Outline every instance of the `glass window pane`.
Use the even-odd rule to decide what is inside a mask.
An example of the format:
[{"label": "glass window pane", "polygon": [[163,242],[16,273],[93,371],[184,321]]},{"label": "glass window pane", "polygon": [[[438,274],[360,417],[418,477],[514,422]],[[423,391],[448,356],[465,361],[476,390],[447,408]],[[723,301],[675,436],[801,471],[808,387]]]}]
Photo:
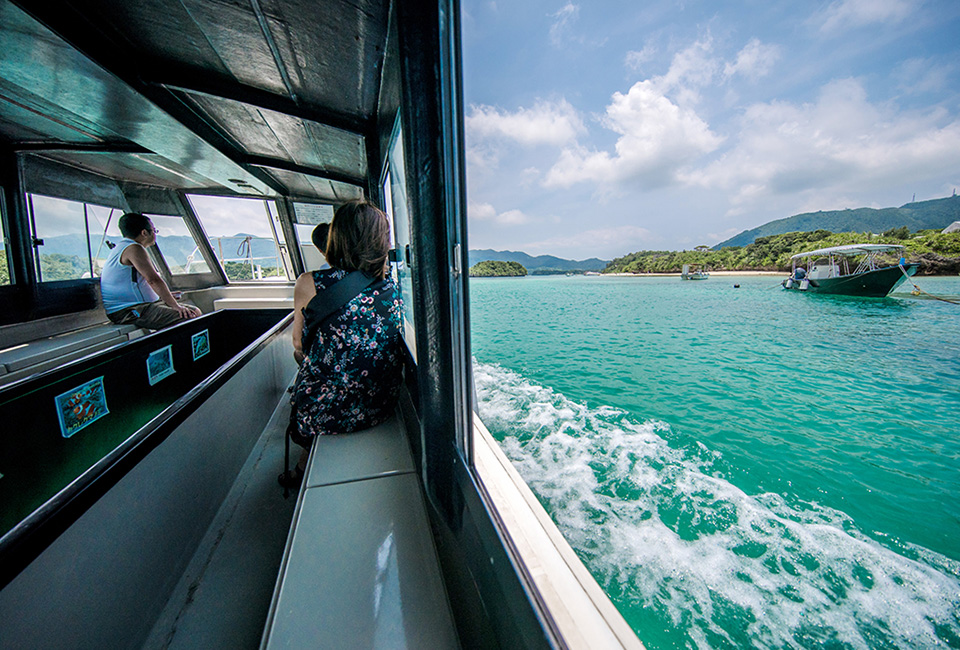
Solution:
[{"label": "glass window pane", "polygon": [[111,251],[122,238],[118,225],[119,219],[124,212],[121,210],[87,204],[87,217],[90,234],[90,249],[93,265],[93,272],[95,277],[99,277],[104,264]]},{"label": "glass window pane", "polygon": [[83,203],[50,197],[31,194],[28,198],[33,218],[33,231],[38,243],[36,247],[36,258],[38,275],[41,282],[77,279],[91,277],[89,244]]},{"label": "glass window pane", "polygon": [[157,246],[160,250],[173,276],[194,273],[208,273],[210,269],[203,258],[198,245],[194,239],[182,218],[149,214],[149,216],[157,230]]},{"label": "glass window pane", "polygon": [[287,276],[280,247],[277,242],[265,201],[258,199],[196,195],[189,195],[189,199],[210,241],[215,254],[223,266],[229,281],[287,281]]},{"label": "glass window pane", "polygon": [[333,206],[316,204],[300,203],[294,203],[295,221],[295,229],[303,260],[307,271],[320,269],[328,266],[324,256],[313,244],[312,235],[314,228],[321,223],[331,223],[334,213]]},{"label": "glass window pane", "polygon": [[329,267],[324,255],[313,243],[312,238],[313,230],[317,227],[311,225],[295,224],[295,230],[306,270],[311,271]]},{"label": "glass window pane", "polygon": [[390,147],[388,160],[389,170],[384,187],[385,207],[393,222],[393,235],[397,251],[396,275],[400,285],[403,303],[403,328],[404,338],[415,362],[417,358],[416,347],[412,277],[410,266],[415,261],[408,258],[410,239],[409,217],[407,211],[407,194],[405,184],[404,154],[402,140],[402,130],[398,128]]},{"label": "glass window pane", "polygon": [[297,224],[312,225],[317,225],[321,223],[330,223],[333,217],[334,209],[332,205],[303,203],[295,202],[294,205],[295,219]]},{"label": "glass window pane", "polygon": [[[8,249],[8,245],[4,228],[4,215],[0,213],[0,241],[4,242],[0,250],[0,285],[7,285],[11,284],[11,276],[9,264]],[[0,200],[0,210],[2,210],[3,202]],[[0,196],[2,196],[3,188],[0,188]]]}]

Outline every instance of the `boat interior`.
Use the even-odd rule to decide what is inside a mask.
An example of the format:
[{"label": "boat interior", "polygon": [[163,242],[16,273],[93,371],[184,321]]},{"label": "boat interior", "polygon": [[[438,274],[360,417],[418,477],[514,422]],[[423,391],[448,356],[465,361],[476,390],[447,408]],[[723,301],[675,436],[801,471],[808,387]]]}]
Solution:
[{"label": "boat interior", "polygon": [[[459,7],[453,0],[95,0],[42,3],[0,0],[0,178],[3,246],[0,270],[0,545],[0,648],[248,648],[492,648],[643,647],[564,538],[474,413],[470,348]],[[297,374],[291,339],[294,280],[324,262],[309,236],[340,204],[362,197],[381,205],[393,222],[392,273],[402,289],[406,362],[400,403],[392,420],[364,432],[315,439],[300,489],[288,494],[276,483],[288,453],[289,390]],[[147,214],[159,231],[149,256],[170,287],[204,315],[156,332],[108,321],[103,308],[98,271],[120,236],[116,222],[125,211]]]}]

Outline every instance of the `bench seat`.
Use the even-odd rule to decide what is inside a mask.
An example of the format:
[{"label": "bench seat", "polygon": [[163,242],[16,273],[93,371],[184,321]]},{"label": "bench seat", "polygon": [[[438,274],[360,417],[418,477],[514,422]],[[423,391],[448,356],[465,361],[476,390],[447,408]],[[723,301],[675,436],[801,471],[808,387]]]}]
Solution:
[{"label": "bench seat", "polygon": [[47,370],[87,355],[145,335],[148,331],[131,324],[121,325],[106,323],[15,345],[0,351],[0,384],[9,383],[23,377]]},{"label": "bench seat", "polygon": [[277,298],[265,297],[216,298],[213,302],[214,310],[231,309],[282,309],[288,311],[292,311],[294,306],[293,296]]},{"label": "bench seat", "polygon": [[458,643],[419,483],[407,441],[396,418],[375,428],[352,434],[318,437],[314,443],[263,637],[262,648],[372,648],[377,647],[456,648]]}]

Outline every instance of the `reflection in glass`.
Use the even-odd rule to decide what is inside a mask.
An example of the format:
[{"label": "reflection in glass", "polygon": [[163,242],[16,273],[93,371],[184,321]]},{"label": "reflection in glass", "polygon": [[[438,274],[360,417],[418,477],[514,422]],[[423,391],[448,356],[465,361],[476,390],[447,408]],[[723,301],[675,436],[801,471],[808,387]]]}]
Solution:
[{"label": "reflection in glass", "polygon": [[407,212],[407,195],[405,183],[405,170],[402,137],[402,129],[398,128],[391,143],[388,161],[389,168],[384,183],[383,191],[385,199],[385,209],[392,218],[393,224],[393,234],[398,261],[395,267],[395,273],[400,285],[403,304],[403,337],[415,361],[416,359],[416,348],[413,294],[411,267],[413,260],[407,259],[406,251],[410,250],[410,237],[409,216]]},{"label": "reflection in glass", "polygon": [[[7,285],[11,284],[11,275],[9,265],[9,259],[7,249],[7,242],[3,222],[4,215],[0,214],[0,241],[4,242],[0,250],[0,285]],[[0,210],[2,210],[3,202],[0,200]],[[0,194],[2,194],[2,188],[0,188]]]},{"label": "reflection in glass", "polygon": [[329,205],[301,203],[297,202],[294,206],[295,220],[295,230],[306,270],[311,271],[326,267],[326,261],[322,253],[312,244],[312,233],[316,225],[323,223],[331,223],[334,212],[333,206]]}]

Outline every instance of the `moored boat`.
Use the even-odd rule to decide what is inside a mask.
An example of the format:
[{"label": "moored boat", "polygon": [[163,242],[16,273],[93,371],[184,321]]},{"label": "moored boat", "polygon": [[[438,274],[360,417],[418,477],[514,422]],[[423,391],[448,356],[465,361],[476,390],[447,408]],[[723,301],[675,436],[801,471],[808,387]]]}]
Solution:
[{"label": "moored boat", "polygon": [[681,279],[684,280],[705,280],[709,278],[709,273],[702,269],[695,267],[693,271],[690,270],[690,265],[684,264],[682,268]]},{"label": "moored boat", "polygon": [[[919,265],[906,263],[902,255],[904,247],[900,245],[886,244],[855,244],[818,249],[794,255],[791,276],[781,283],[785,289],[816,293],[869,297],[885,297],[904,280],[916,273]],[[900,256],[899,263],[884,266],[880,256],[891,253]],[[803,265],[806,261],[807,270]]]}]

